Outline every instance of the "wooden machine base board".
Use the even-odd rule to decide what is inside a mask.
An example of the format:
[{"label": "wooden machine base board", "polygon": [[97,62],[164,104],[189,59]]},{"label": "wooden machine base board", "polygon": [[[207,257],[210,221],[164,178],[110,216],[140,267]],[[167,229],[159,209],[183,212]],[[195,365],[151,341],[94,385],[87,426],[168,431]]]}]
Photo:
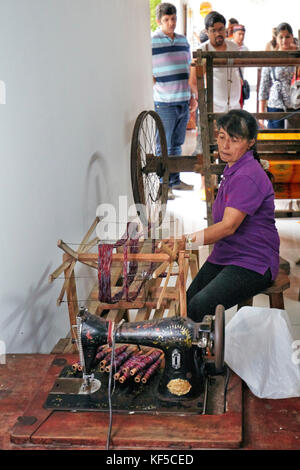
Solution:
[{"label": "wooden machine base board", "polygon": [[[134,414],[128,414],[113,412],[110,449],[172,449],[186,449],[223,448],[227,449],[238,448],[242,445],[242,381],[232,372],[228,387],[226,413],[207,415],[187,415]],[[58,448],[72,448],[84,446],[97,449],[105,449],[109,426],[109,412],[93,411],[55,411],[44,408],[45,401],[56,379],[66,365],[71,364],[78,359],[76,355],[65,354],[53,356],[53,360],[42,382],[37,384],[37,392],[22,416],[18,418],[10,433],[10,439],[13,444],[29,447]]]}]

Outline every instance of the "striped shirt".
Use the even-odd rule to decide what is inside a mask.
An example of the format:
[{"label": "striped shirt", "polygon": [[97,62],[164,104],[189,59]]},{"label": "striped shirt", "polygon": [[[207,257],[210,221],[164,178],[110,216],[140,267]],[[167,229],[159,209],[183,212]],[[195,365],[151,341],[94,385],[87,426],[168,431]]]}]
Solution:
[{"label": "striped shirt", "polygon": [[189,75],[190,71],[191,56],[189,44],[184,36],[175,33],[174,40],[166,35],[158,28],[152,35],[152,61],[153,75],[156,80],[153,89],[155,102],[172,103],[180,103],[189,101],[190,97]]}]

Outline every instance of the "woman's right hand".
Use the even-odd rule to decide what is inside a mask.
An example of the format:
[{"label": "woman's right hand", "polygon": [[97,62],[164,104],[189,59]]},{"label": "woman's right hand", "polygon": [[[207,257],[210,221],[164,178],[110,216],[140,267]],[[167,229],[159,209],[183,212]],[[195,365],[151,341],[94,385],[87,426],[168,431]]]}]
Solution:
[{"label": "woman's right hand", "polygon": [[[266,111],[266,105],[267,101],[265,100],[261,100],[259,101],[258,112],[261,113],[265,113]],[[264,123],[264,119],[260,119],[258,120],[259,126],[260,128],[264,129],[265,127]]]}]

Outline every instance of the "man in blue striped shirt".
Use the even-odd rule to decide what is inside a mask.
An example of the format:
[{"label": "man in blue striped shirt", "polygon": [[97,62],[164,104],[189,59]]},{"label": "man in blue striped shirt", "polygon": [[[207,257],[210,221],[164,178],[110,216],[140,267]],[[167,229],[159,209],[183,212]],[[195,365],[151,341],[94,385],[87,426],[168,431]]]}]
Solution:
[{"label": "man in blue striped shirt", "polygon": [[[184,142],[186,133],[186,127],[189,120],[190,112],[195,111],[198,105],[197,100],[197,88],[191,90],[189,82],[191,57],[190,48],[185,36],[175,33],[177,18],[175,6],[169,3],[162,3],[157,6],[156,13],[156,19],[159,26],[152,36],[152,59],[154,88],[153,86],[155,110],[159,115],[163,123],[165,131],[169,155],[181,155],[181,147]],[[180,173],[171,173],[169,180],[169,191],[168,195],[169,199],[174,199],[174,195],[171,189],[182,190],[192,190],[193,186],[185,183],[180,180]],[[158,155],[160,150],[158,144]]]}]

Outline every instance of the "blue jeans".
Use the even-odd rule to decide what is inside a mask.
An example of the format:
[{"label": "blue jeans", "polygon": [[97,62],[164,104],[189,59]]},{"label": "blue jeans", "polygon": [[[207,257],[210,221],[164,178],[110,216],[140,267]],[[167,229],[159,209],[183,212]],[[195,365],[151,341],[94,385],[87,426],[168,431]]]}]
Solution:
[{"label": "blue jeans", "polygon": [[[284,129],[285,127],[285,120],[283,119],[277,120],[268,120],[268,128],[271,129]],[[284,112],[284,109],[279,108],[275,108],[267,107],[267,111],[270,112]]]},{"label": "blue jeans", "polygon": [[[164,127],[166,138],[168,155],[181,155],[182,151],[181,148],[185,140],[187,124],[189,120],[189,103],[188,101],[180,103],[155,103],[155,110],[161,119]],[[169,187],[180,183],[180,173],[170,173],[169,178]],[[161,154],[159,141],[157,143],[157,155]]]}]

